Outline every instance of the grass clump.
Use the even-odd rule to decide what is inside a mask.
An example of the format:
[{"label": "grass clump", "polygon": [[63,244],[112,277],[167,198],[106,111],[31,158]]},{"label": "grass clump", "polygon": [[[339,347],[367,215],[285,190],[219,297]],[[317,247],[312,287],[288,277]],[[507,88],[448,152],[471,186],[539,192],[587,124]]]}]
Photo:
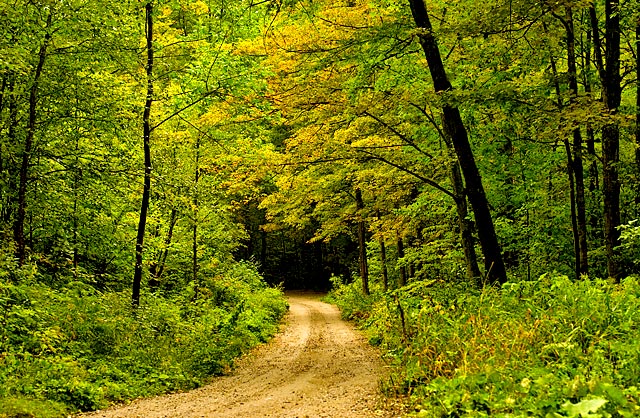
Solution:
[{"label": "grass clump", "polygon": [[390,392],[406,396],[413,415],[429,417],[526,416],[559,417],[628,417],[640,415],[640,391],[638,387],[640,366],[640,284],[636,278],[630,277],[617,284],[601,280],[573,282],[564,276],[546,275],[535,281],[505,284],[501,289],[487,288],[480,291],[460,284],[433,281],[417,282],[394,292],[373,294],[365,303],[354,303],[347,285],[335,292],[333,298],[351,317],[358,318],[371,335],[371,340],[382,347],[392,368],[391,379],[385,386]]}]

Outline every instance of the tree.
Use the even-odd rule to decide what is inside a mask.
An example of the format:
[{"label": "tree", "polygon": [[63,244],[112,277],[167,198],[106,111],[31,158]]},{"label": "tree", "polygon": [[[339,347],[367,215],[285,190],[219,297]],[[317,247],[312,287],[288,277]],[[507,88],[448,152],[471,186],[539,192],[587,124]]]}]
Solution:
[{"label": "tree", "polygon": [[154,99],[154,76],[153,72],[154,60],[154,34],[153,29],[154,19],[153,15],[154,11],[154,2],[151,0],[145,4],[145,33],[147,57],[146,64],[147,88],[143,116],[143,140],[144,162],[144,184],[138,226],[135,251],[136,257],[134,274],[132,288],[132,303],[134,307],[140,305],[140,293],[143,270],[143,253],[146,223],[149,206],[151,183],[151,170],[152,172],[151,159],[150,141],[151,133],[151,109]]},{"label": "tree", "polygon": [[366,246],[367,240],[366,234],[367,228],[365,221],[362,217],[362,211],[364,208],[364,202],[362,196],[361,188],[356,188],[355,192],[356,208],[360,213],[357,215],[359,219],[357,220],[358,238],[359,260],[359,269],[362,282],[363,295],[369,295],[370,292],[369,287],[369,278],[367,256]]},{"label": "tree", "polygon": [[[610,277],[619,279],[622,269],[617,248],[619,244],[620,208],[619,152],[620,144],[620,131],[617,122],[613,121],[603,126],[602,131],[603,196],[604,204],[604,233],[607,258],[607,270]],[[603,46],[600,40],[598,21],[595,6],[590,6],[590,13],[593,36],[594,48],[596,52],[596,60],[602,88],[604,104],[611,117],[616,117],[622,96],[620,69],[620,29],[619,0],[605,1],[605,40],[604,44],[605,54],[604,61],[601,53]]]},{"label": "tree", "polygon": [[[583,144],[581,128],[577,126],[573,131],[573,154],[571,167],[575,181],[576,231],[576,240],[578,243],[576,274],[578,278],[583,275],[589,275],[587,236],[586,205],[585,198],[584,173],[582,153]],[[576,46],[575,28],[572,7],[566,7],[566,15],[563,23],[566,29],[567,39],[567,50],[568,82],[571,95],[570,102],[575,103],[579,96],[575,44]]]},{"label": "tree", "polygon": [[636,49],[635,53],[636,57],[636,122],[635,137],[636,141],[635,156],[635,161],[637,173],[637,185],[635,201],[637,208],[637,210],[640,214],[640,16],[638,16],[636,26],[635,37],[636,45]]},{"label": "tree", "polygon": [[14,237],[16,245],[16,251],[19,265],[24,264],[26,253],[24,231],[24,226],[27,207],[27,192],[29,169],[32,157],[33,144],[36,128],[38,104],[39,84],[43,69],[47,56],[47,52],[52,35],[51,33],[52,13],[50,10],[47,17],[45,26],[43,29],[45,33],[37,55],[37,62],[35,66],[29,90],[28,111],[28,118],[26,130],[26,136],[23,147],[20,167],[19,172],[19,181],[17,203],[17,213],[14,225]]},{"label": "tree", "polygon": [[[480,242],[485,260],[485,273],[490,283],[503,283],[507,281],[507,276],[493,221],[479,171],[478,171],[465,127],[457,107],[444,103],[442,110],[442,116],[445,133],[451,138],[465,180],[467,195],[474,212]],[[447,77],[424,0],[409,0],[414,20],[420,32],[418,36],[428,64],[436,93],[445,93],[452,90],[452,86]]]}]

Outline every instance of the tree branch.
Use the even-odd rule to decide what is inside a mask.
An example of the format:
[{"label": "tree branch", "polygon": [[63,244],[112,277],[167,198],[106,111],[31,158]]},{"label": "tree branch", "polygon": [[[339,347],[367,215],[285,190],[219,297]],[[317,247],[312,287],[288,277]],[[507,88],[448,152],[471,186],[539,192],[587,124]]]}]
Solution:
[{"label": "tree branch", "polygon": [[371,159],[380,161],[408,174],[409,174],[420,180],[424,183],[433,187],[450,197],[455,201],[459,199],[456,195],[443,187],[436,182],[421,175],[412,170],[402,166],[389,160],[385,158],[372,153],[366,150],[362,149],[357,149],[357,151],[367,155],[367,159]]}]

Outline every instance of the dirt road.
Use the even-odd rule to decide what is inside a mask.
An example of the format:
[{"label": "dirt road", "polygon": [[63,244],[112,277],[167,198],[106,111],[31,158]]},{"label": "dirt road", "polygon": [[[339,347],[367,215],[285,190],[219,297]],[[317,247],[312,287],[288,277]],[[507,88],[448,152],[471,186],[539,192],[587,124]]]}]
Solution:
[{"label": "dirt road", "polygon": [[144,418],[171,417],[302,417],[391,417],[391,413],[378,409],[380,404],[378,385],[383,369],[378,353],[348,324],[341,320],[338,309],[319,300],[316,294],[289,294],[290,310],[283,331],[268,344],[260,348],[243,360],[231,375],[215,379],[210,385],[190,392],[137,401],[128,406],[84,415],[93,418],[137,417]]}]

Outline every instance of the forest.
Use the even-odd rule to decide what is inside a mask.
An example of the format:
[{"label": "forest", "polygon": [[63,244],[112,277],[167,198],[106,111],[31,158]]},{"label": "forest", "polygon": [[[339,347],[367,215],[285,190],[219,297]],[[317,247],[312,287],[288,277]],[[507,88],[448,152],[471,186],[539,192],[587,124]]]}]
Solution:
[{"label": "forest", "polygon": [[628,417],[640,415],[640,222],[640,3],[636,0],[448,0],[2,0],[0,10],[0,417],[61,417],[137,398],[197,387],[232,368],[234,359],[274,335],[287,308],[284,289],[331,290],[328,298],[361,327],[389,364],[392,376],[381,385],[386,396],[401,399],[409,416],[459,417],[464,416]]}]

